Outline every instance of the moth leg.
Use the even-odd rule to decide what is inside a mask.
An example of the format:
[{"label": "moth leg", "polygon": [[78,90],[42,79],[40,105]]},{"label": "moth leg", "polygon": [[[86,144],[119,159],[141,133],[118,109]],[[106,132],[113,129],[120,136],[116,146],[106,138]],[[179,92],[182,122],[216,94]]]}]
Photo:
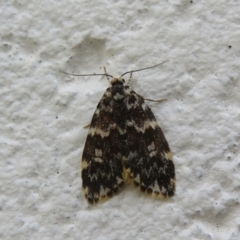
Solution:
[{"label": "moth leg", "polygon": [[84,129],[89,128],[91,124],[89,124],[83,127]]},{"label": "moth leg", "polygon": [[144,100],[155,102],[158,102],[159,103],[166,100],[168,99],[166,98],[156,100],[144,98]]}]

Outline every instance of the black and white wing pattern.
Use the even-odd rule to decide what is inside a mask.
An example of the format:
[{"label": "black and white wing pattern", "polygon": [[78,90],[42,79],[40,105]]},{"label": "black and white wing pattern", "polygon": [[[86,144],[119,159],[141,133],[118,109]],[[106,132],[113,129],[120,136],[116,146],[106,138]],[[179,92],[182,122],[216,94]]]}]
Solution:
[{"label": "black and white wing pattern", "polygon": [[173,196],[175,189],[175,171],[171,152],[167,142],[152,112],[143,100],[145,99],[129,88],[129,86],[124,84],[125,80],[121,78],[113,78],[111,82],[111,87],[107,89],[99,103],[93,117],[83,152],[82,159],[82,184],[85,196],[90,204],[94,204],[116,193],[123,185],[125,180],[129,179],[144,192],[150,193],[154,195],[166,198]]},{"label": "black and white wing pattern", "polygon": [[157,122],[155,117],[150,109],[145,102],[143,97],[139,95],[136,92],[132,91],[125,99],[126,104],[128,111],[126,123],[127,129],[126,127],[127,136],[125,145],[127,154],[124,157],[124,166],[128,175],[134,184],[139,187],[141,191],[164,198],[167,198],[173,196],[175,191],[175,170],[171,152],[168,143],[165,138],[162,131]]},{"label": "black and white wing pattern", "polygon": [[[115,102],[112,97],[111,88],[108,88],[99,103],[91,121],[89,132],[86,141],[82,157],[82,185],[84,192],[86,198],[90,204],[94,204],[111,196],[118,191],[124,182],[123,171],[122,157],[121,153],[122,143],[119,132],[119,126],[122,124],[117,120],[122,117],[124,119],[125,117],[121,115],[122,106],[114,111],[115,107]],[[115,116],[117,112],[119,116]]]}]

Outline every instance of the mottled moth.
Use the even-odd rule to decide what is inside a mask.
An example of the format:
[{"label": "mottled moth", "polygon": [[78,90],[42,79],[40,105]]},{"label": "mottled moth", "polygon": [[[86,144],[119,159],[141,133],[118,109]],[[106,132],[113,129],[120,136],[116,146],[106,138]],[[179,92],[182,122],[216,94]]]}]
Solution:
[{"label": "mottled moth", "polygon": [[[125,74],[143,70],[158,66],[159,64],[154,66],[127,72],[118,77],[114,77],[108,74],[90,74],[94,76],[99,75],[104,75],[113,79],[110,82],[111,86],[107,88],[103,96],[98,104],[90,124],[89,130],[82,156],[82,185],[84,194],[87,200],[90,204],[94,204],[111,196],[118,192],[125,182],[129,181],[139,188],[143,192],[163,198],[168,198],[174,195],[176,182],[175,177],[175,170],[171,152],[168,143],[151,110],[145,102],[145,99],[130,88],[123,78]],[[78,76],[90,76],[88,75],[75,75]]]}]

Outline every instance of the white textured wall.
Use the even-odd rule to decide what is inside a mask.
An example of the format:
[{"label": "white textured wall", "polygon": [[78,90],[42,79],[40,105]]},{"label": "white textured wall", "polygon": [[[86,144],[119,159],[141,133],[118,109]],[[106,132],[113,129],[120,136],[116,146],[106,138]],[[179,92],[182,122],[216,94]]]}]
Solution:
[{"label": "white textured wall", "polygon": [[[240,66],[240,2],[236,0],[215,0],[123,1],[30,1],[26,0],[12,1],[2,1],[0,5],[0,73],[0,129],[0,239],[39,239],[43,240],[58,239],[104,240],[149,239],[195,239],[238,240],[240,235],[240,156],[239,152],[240,128],[240,82],[239,78]],[[169,59],[170,61],[157,68],[133,74],[132,88],[145,97],[154,99],[167,98],[163,103],[149,103],[162,128],[174,154],[177,182],[177,191],[175,197],[166,202],[152,199],[140,193],[133,186],[126,187],[115,197],[104,203],[89,207],[81,191],[81,177],[80,172],[81,156],[87,132],[83,127],[89,124],[96,106],[109,83],[104,77],[74,77],[60,73],[59,70],[75,73],[84,73],[103,72],[102,66],[106,66],[110,74],[117,75],[129,70],[150,66]]]}]

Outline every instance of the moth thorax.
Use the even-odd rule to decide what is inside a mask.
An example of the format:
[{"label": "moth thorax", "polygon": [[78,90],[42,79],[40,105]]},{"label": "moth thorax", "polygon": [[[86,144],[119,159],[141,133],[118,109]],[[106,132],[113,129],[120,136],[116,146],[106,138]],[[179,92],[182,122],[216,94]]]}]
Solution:
[{"label": "moth thorax", "polygon": [[125,80],[120,77],[118,78],[113,78],[111,82],[112,88],[111,87],[112,91],[112,95],[114,100],[117,101],[122,101],[124,98],[125,93],[124,86]]}]

